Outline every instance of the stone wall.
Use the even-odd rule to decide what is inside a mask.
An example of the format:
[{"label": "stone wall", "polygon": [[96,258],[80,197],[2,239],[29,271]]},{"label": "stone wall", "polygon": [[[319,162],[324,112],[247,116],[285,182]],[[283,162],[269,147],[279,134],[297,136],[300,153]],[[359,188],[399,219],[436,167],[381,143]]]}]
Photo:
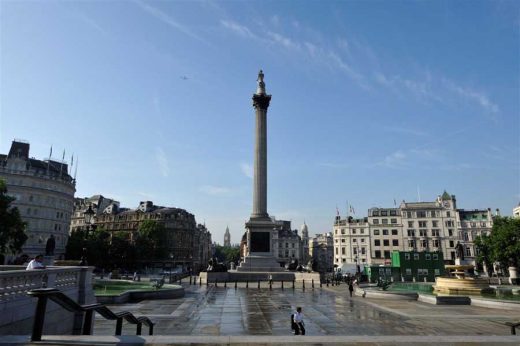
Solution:
[{"label": "stone wall", "polygon": [[[37,299],[27,295],[28,291],[36,288],[47,287],[57,288],[80,304],[96,303],[92,286],[92,267],[49,267],[43,270],[26,270],[22,267],[4,266],[0,266],[0,335],[31,335]],[[80,334],[83,317],[81,313],[71,313],[49,300],[47,306],[43,334]]]}]

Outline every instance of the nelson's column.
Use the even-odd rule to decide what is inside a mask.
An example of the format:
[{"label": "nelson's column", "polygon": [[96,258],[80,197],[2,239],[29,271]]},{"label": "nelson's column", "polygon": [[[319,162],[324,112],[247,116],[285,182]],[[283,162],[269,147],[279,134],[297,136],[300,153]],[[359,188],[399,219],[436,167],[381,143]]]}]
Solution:
[{"label": "nelson's column", "polygon": [[273,241],[274,224],[267,212],[267,111],[271,99],[271,95],[266,94],[263,72],[260,70],[257,81],[258,84],[256,92],[253,96],[253,105],[255,109],[256,116],[255,135],[254,168],[253,203],[253,210],[249,220],[246,224],[247,234],[247,254],[243,261],[237,269],[237,271],[264,272],[271,272],[284,271],[276,260]]}]

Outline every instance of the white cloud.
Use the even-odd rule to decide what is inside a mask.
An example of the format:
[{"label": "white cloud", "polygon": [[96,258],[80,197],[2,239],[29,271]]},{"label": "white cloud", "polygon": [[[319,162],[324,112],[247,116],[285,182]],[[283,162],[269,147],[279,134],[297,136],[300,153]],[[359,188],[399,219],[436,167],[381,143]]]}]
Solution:
[{"label": "white cloud", "polygon": [[443,77],[443,82],[448,88],[464,98],[471,101],[475,103],[485,110],[491,113],[495,114],[499,112],[499,106],[491,101],[488,96],[483,93],[467,88],[456,85],[455,83]]},{"label": "white cloud", "polygon": [[241,163],[240,166],[242,173],[247,177],[252,179],[254,174],[253,166],[247,163]]},{"label": "white cloud", "polygon": [[249,28],[245,26],[229,20],[221,20],[220,22],[222,26],[232,31],[240,36],[247,38],[255,38],[258,37],[254,34],[252,32]]},{"label": "white cloud", "polygon": [[226,187],[207,185],[199,187],[199,191],[206,194],[214,196],[223,196],[228,195],[230,194],[232,190]]},{"label": "white cloud", "polygon": [[294,41],[289,38],[278,33],[269,31],[267,34],[270,37],[273,42],[281,45],[289,49],[300,49],[300,45],[299,43]]},{"label": "white cloud", "polygon": [[402,167],[405,163],[407,156],[403,151],[399,150],[398,150],[386,156],[381,163],[383,165],[390,168],[397,168]]},{"label": "white cloud", "polygon": [[186,26],[180,23],[175,20],[170,16],[164,12],[146,3],[139,0],[134,0],[135,3],[142,9],[169,26],[191,37],[203,42],[207,43],[206,41],[194,33]]},{"label": "white cloud", "polygon": [[159,169],[160,172],[163,177],[168,177],[169,173],[169,163],[166,155],[164,151],[161,147],[157,147],[156,150],[155,156]]}]

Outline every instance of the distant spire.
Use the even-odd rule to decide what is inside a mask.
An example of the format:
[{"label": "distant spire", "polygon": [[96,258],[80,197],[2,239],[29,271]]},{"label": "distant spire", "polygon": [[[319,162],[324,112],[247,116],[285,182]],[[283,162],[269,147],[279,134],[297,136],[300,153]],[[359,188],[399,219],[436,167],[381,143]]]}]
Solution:
[{"label": "distant spire", "polygon": [[259,95],[264,95],[266,94],[264,78],[264,75],[262,70],[260,70],[258,76],[257,80],[258,84],[256,94]]},{"label": "distant spire", "polygon": [[76,181],[77,170],[79,163],[79,156],[77,159],[77,164],[76,162],[74,177],[74,181]]}]

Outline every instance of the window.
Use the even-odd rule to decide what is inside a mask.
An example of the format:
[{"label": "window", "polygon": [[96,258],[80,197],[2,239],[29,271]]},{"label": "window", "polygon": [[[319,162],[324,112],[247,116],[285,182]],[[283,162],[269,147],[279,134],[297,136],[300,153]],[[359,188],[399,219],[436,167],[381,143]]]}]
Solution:
[{"label": "window", "polygon": [[439,229],[432,229],[432,236],[437,237],[438,237],[440,232],[439,233]]},{"label": "window", "polygon": [[336,236],[338,234],[338,230],[336,228],[335,232]]},{"label": "window", "polygon": [[447,217],[451,217],[451,215],[450,211],[447,211],[446,214]]},{"label": "window", "polygon": [[482,222],[480,223],[481,227],[486,227],[486,222]]},{"label": "window", "polygon": [[344,259],[343,257],[342,262],[345,263],[346,261],[345,257]]},{"label": "window", "polygon": [[405,253],[405,260],[410,260],[410,254],[409,253]]},{"label": "window", "polygon": [[386,229],[383,230],[383,235],[389,235],[389,231]]},{"label": "window", "polygon": [[451,240],[449,242],[449,247],[454,247],[454,242],[455,241]]},{"label": "window", "polygon": [[446,227],[454,227],[454,223],[453,220],[447,220],[445,223]]},{"label": "window", "polygon": [[439,240],[435,239],[434,241],[433,239],[433,247],[438,248],[439,246]]},{"label": "window", "polygon": [[381,216],[388,216],[388,211],[384,210],[382,211],[381,212]]},{"label": "window", "polygon": [[379,220],[377,219],[373,219],[373,224],[379,224]]},{"label": "window", "polygon": [[427,221],[419,221],[419,227],[422,228],[426,228],[427,226]]},{"label": "window", "polygon": [[375,253],[375,258],[381,258],[381,251],[380,250],[376,250]]},{"label": "window", "polygon": [[421,241],[421,244],[422,248],[427,248],[428,244],[428,241],[425,239]]},{"label": "window", "polygon": [[431,260],[431,255],[429,254],[425,254],[425,259],[427,260]]},{"label": "window", "polygon": [[396,210],[390,210],[390,216],[396,216],[397,214]]},{"label": "window", "polygon": [[383,241],[383,245],[385,246],[389,246],[389,241],[390,240],[386,239],[384,240]]},{"label": "window", "polygon": [[374,230],[373,233],[375,235],[380,235],[380,231],[378,230]]},{"label": "window", "polygon": [[414,228],[414,222],[412,221],[408,221],[408,227],[412,228],[413,226]]},{"label": "window", "polygon": [[415,240],[409,240],[408,243],[409,248],[415,248]]},{"label": "window", "polygon": [[381,240],[378,239],[374,240],[374,246],[380,246],[380,241]]},{"label": "window", "polygon": [[432,218],[437,216],[438,212],[436,211],[431,211],[430,214]]},{"label": "window", "polygon": [[354,228],[352,231],[352,234],[356,234],[356,230]]},{"label": "window", "polygon": [[353,248],[353,254],[356,255],[357,255],[357,248]]},{"label": "window", "polygon": [[342,241],[340,242],[345,243],[345,239],[344,238],[340,240]]},{"label": "window", "polygon": [[388,219],[382,219],[382,224],[388,224]]},{"label": "window", "polygon": [[426,237],[427,235],[427,230],[422,229],[420,230],[419,231],[421,237]]},{"label": "window", "polygon": [[391,229],[391,234],[394,235],[398,235],[398,230],[397,229],[393,229],[392,231]]},{"label": "window", "polygon": [[469,241],[469,237],[467,232],[465,232],[463,233],[464,239],[465,241]]},{"label": "window", "polygon": [[364,243],[365,242],[365,238],[361,238],[361,242]]},{"label": "window", "polygon": [[438,260],[438,254],[434,253],[436,254],[431,255],[433,256],[433,260]]},{"label": "window", "polygon": [[354,238],[353,237],[352,242],[356,243],[358,241],[356,240],[358,239]]},{"label": "window", "polygon": [[448,229],[448,234],[450,237],[453,236],[453,230],[452,229]]},{"label": "window", "polygon": [[345,229],[341,229],[341,233],[342,235],[345,234]]},{"label": "window", "polygon": [[438,269],[434,269],[434,274],[435,276],[439,276],[440,274],[440,270]]},{"label": "window", "polygon": [[372,213],[372,216],[379,216],[380,215],[378,210],[374,210]]},{"label": "window", "polygon": [[342,255],[345,255],[346,251],[345,247],[342,247],[341,250]]},{"label": "window", "polygon": [[366,252],[366,251],[365,247],[362,247],[361,249],[361,253],[363,256]]},{"label": "window", "polygon": [[412,271],[411,268],[406,268],[405,272],[407,276],[411,276],[412,275]]},{"label": "window", "polygon": [[397,239],[393,239],[392,242],[392,246],[399,246],[399,241]]},{"label": "window", "polygon": [[339,251],[338,249],[339,248],[335,248],[335,252],[337,256]]},{"label": "window", "polygon": [[364,229],[360,229],[360,234],[364,234]]},{"label": "window", "polygon": [[415,231],[413,229],[409,229],[408,228],[407,233],[409,237],[414,237],[415,235]]},{"label": "window", "polygon": [[417,217],[420,218],[426,218],[427,216],[426,217],[426,212],[424,211],[417,211]]},{"label": "window", "polygon": [[391,218],[393,219],[390,219],[391,224],[397,224],[397,219],[395,218]]},{"label": "window", "polygon": [[466,247],[465,252],[466,252],[466,256],[472,257],[471,256],[471,251],[470,247]]},{"label": "window", "polygon": [[386,259],[390,259],[390,251],[384,251],[384,258]]},{"label": "window", "polygon": [[419,254],[418,253],[414,253],[414,260],[419,260]]},{"label": "window", "polygon": [[412,212],[406,212],[407,218],[412,218]]},{"label": "window", "polygon": [[432,223],[432,227],[438,227],[438,221],[437,220],[433,220]]}]

